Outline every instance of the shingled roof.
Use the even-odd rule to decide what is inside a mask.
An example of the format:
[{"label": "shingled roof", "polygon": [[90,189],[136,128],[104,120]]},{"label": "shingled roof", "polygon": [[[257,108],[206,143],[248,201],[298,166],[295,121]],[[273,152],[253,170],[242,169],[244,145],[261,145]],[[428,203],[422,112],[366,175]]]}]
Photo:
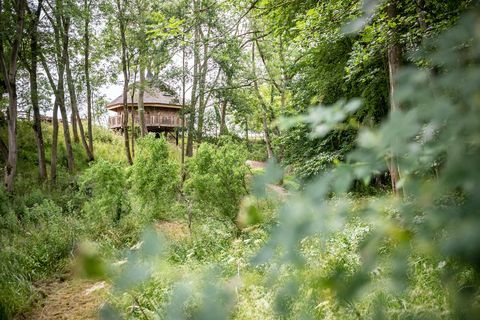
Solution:
[{"label": "shingled roof", "polygon": [[[167,93],[161,91],[157,89],[147,88],[144,92],[144,106],[161,106],[177,108],[181,107],[176,97]],[[107,109],[112,109],[123,105],[123,94],[122,94],[107,105]],[[134,94],[133,105],[138,105],[138,89],[136,89]],[[132,105],[131,93],[131,89],[129,89],[127,96],[128,105]]]}]

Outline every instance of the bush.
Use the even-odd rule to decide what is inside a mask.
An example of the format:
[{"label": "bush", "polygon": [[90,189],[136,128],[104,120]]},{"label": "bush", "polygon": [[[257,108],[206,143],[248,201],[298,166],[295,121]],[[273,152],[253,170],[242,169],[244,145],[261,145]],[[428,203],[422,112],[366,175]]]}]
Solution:
[{"label": "bush", "polygon": [[240,202],[243,196],[247,194],[247,190],[245,178],[248,170],[245,164],[246,158],[246,151],[244,147],[235,144],[227,140],[220,145],[214,145],[205,143],[200,146],[196,155],[187,163],[188,177],[186,183],[186,190],[188,194],[196,203],[200,208],[207,212],[212,211],[218,214],[223,218],[227,218],[229,221],[234,222],[236,217]]},{"label": "bush", "polygon": [[31,304],[34,297],[32,282],[50,276],[64,267],[67,259],[74,246],[78,231],[77,222],[70,217],[65,217],[60,206],[50,200],[46,200],[39,204],[35,204],[32,208],[25,209],[25,218],[21,224],[16,220],[11,220],[17,222],[15,235],[0,235],[0,319],[9,318],[18,311],[27,309]]},{"label": "bush", "polygon": [[90,197],[92,200],[85,203],[83,210],[85,212],[104,217],[113,217],[116,221],[120,220],[122,213],[129,211],[129,204],[127,200],[126,177],[126,170],[119,164],[113,163],[100,159],[90,166],[79,179],[80,189],[85,196]]},{"label": "bush", "polygon": [[130,180],[132,189],[142,205],[147,206],[161,208],[172,202],[179,185],[180,171],[179,166],[170,154],[167,141],[163,137],[157,140],[153,135],[150,135],[138,140],[138,144],[135,161],[131,171]]}]

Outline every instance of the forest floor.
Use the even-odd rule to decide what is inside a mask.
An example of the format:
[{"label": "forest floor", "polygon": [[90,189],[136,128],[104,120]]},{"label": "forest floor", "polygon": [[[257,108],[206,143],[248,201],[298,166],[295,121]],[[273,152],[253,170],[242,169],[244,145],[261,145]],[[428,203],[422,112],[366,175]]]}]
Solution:
[{"label": "forest floor", "polygon": [[36,289],[39,293],[41,297],[40,301],[37,306],[31,313],[17,317],[17,319],[24,319],[41,320],[52,319],[57,320],[70,319],[75,320],[98,319],[98,311],[102,304],[107,290],[107,286],[105,282],[96,282],[89,280],[80,279],[69,276],[67,277],[50,280],[37,284]]},{"label": "forest floor", "polygon": [[[247,160],[245,164],[253,170],[265,170],[267,167],[267,162],[255,161],[251,160]],[[275,193],[281,198],[285,197],[288,193],[288,191],[282,186],[270,184],[267,186],[269,191],[271,191]]]},{"label": "forest floor", "polygon": [[[52,319],[57,320],[86,320],[98,318],[98,311],[103,303],[108,292],[108,285],[103,281],[97,282],[78,278],[73,275],[63,275],[46,281],[40,282],[35,285],[37,291],[39,295],[39,300],[34,308],[31,312],[17,316],[17,320],[31,319],[34,320],[48,320]],[[155,225],[157,229],[163,233],[169,240],[181,240],[189,236],[188,226],[183,223],[172,221],[158,221]]]}]

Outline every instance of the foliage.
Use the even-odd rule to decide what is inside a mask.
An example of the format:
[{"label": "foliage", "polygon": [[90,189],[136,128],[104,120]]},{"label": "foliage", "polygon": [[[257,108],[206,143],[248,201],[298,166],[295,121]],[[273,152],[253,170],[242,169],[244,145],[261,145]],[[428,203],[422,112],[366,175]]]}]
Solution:
[{"label": "foliage", "polygon": [[[185,277],[167,285],[172,299],[166,304],[163,292],[161,308],[167,318],[206,318],[202,311],[213,303],[225,302],[215,315],[220,319],[231,317],[235,314],[240,318],[252,313],[242,296],[243,291],[253,299],[251,289],[260,286],[255,297],[262,300],[261,314],[275,318],[312,318],[343,319],[374,318],[378,319],[445,318],[477,319],[478,315],[479,261],[478,230],[480,223],[477,212],[478,173],[476,167],[480,160],[478,108],[480,39],[472,26],[480,26],[480,14],[477,10],[465,15],[458,25],[434,40],[430,40],[420,57],[434,67],[435,73],[416,67],[406,68],[400,77],[397,99],[403,109],[394,112],[377,128],[360,128],[357,147],[346,155],[345,160],[315,177],[300,191],[287,199],[278,212],[278,219],[270,231],[267,242],[255,257],[252,264],[243,267],[237,259],[237,273],[232,273],[228,262],[224,261],[222,269],[213,269],[216,275],[224,273],[224,277],[211,277],[206,266],[203,277]],[[357,182],[368,183],[377,174],[386,170],[386,160],[396,157],[401,175],[399,186],[402,196],[386,194],[372,198],[353,199],[348,193]],[[344,121],[355,108],[319,107],[301,118],[309,125],[313,133],[324,136],[335,127],[333,123]],[[201,147],[189,170],[207,171],[216,160],[218,148],[206,144]],[[271,166],[265,176],[258,179],[267,183],[276,179],[279,169]],[[205,176],[197,184],[208,185]],[[214,282],[212,286],[204,286],[205,281]],[[232,305],[235,301],[239,303],[237,311]],[[236,281],[240,277],[245,290]],[[215,297],[201,301],[204,296]]]},{"label": "foliage", "polygon": [[157,139],[151,134],[137,141],[138,145],[135,162],[131,169],[131,173],[129,179],[133,191],[140,201],[143,206],[148,205],[150,210],[154,210],[156,206],[165,208],[170,204],[179,188],[179,166],[170,153],[167,141],[163,138]]},{"label": "foliage", "polygon": [[247,172],[246,162],[246,151],[244,147],[228,141],[222,141],[217,145],[205,143],[200,146],[196,154],[187,164],[187,171],[188,175],[185,184],[186,191],[199,207],[206,211],[210,211],[214,214],[218,214],[229,221],[234,222],[236,217],[240,202],[243,196],[247,193],[246,182],[245,180]]},{"label": "foliage", "polygon": [[85,212],[90,215],[97,215],[111,220],[120,220],[122,213],[127,212],[129,204],[126,198],[126,171],[123,166],[100,159],[93,164],[84,172],[80,178],[80,188],[84,195],[92,199],[92,201],[87,202],[84,208]]},{"label": "foliage", "polygon": [[[429,41],[428,49],[433,52],[422,56],[443,72],[433,75],[427,70],[415,68],[406,69],[401,77],[397,99],[406,109],[392,113],[388,120],[377,130],[363,129],[359,135],[359,146],[347,156],[347,162],[316,178],[299,198],[292,199],[280,213],[279,226],[273,233],[268,246],[259,254],[259,261],[270,261],[275,252],[282,252],[277,261],[301,266],[305,263],[296,248],[307,236],[318,235],[324,239],[343,226],[342,218],[347,220],[353,207],[346,202],[336,206],[322,200],[332,192],[340,195],[349,190],[355,180],[368,181],[375,173],[386,170],[385,159],[396,156],[402,177],[400,187],[404,195],[404,200],[386,196],[367,201],[354,210],[373,226],[372,232],[361,245],[363,259],[358,270],[349,272],[337,267],[333,277],[320,277],[319,294],[325,287],[335,291],[338,301],[346,300],[362,302],[366,291],[372,294],[381,292],[387,301],[394,301],[395,297],[408,292],[409,285],[408,276],[414,265],[416,251],[410,250],[417,247],[425,258],[442,265],[444,281],[440,286],[450,297],[450,315],[473,319],[478,311],[474,302],[479,296],[476,276],[464,278],[462,275],[471,271],[478,272],[478,251],[476,235],[472,230],[478,228],[479,221],[475,213],[478,178],[473,168],[478,161],[479,152],[477,143],[478,129],[475,94],[478,90],[478,35],[473,32],[471,26],[479,23],[478,11],[474,11],[463,17],[460,23],[436,40]],[[376,304],[362,311],[365,316],[384,314],[388,319],[396,311],[383,304]],[[390,286],[382,290],[374,286],[376,269]],[[298,278],[301,268],[288,277],[300,285],[314,280],[310,277]],[[427,311],[421,309],[409,312],[409,316],[417,317]],[[460,289],[466,285],[473,289],[467,293]],[[385,250],[385,243],[391,243],[389,249]],[[352,279],[345,284],[345,277]]]},{"label": "foliage", "polygon": [[15,234],[7,233],[4,228],[0,240],[0,283],[0,317],[9,318],[19,310],[27,309],[36,297],[32,290],[32,282],[51,275],[55,271],[65,266],[66,260],[73,248],[79,231],[76,219],[63,217],[62,209],[51,200],[46,200],[27,209],[26,215],[21,223],[15,219]]}]

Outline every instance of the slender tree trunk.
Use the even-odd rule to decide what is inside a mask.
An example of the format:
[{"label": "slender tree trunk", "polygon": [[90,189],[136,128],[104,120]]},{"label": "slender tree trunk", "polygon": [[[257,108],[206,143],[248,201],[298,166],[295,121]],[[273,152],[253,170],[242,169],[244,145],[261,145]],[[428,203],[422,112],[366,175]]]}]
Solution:
[{"label": "slender tree trunk", "polygon": [[[196,116],[196,108],[197,96],[196,98],[197,90],[198,77],[199,61],[199,46],[198,42],[199,38],[199,22],[195,21],[194,43],[193,47],[194,55],[194,69],[192,89],[191,100],[190,112],[189,116],[188,131],[187,144],[186,153],[187,157],[193,156],[193,150],[194,128]],[[194,13],[197,14],[197,0],[194,0]]]},{"label": "slender tree trunk", "polygon": [[65,18],[62,24],[62,13],[58,12],[59,8],[62,8],[61,0],[57,0],[57,10],[56,14],[57,22],[55,30],[56,44],[58,47],[57,51],[61,52],[61,56],[58,60],[59,67],[58,68],[58,80],[57,89],[59,97],[59,108],[62,118],[62,126],[64,135],[64,139],[67,152],[67,164],[69,172],[73,173],[75,168],[74,161],[73,151],[70,133],[69,128],[69,121],[65,105],[64,75],[68,56],[68,49],[67,51],[64,45],[62,50],[60,45],[61,39],[61,34],[67,30],[68,30],[69,20]]},{"label": "slender tree trunk", "polygon": [[59,105],[58,98],[55,98],[54,107],[52,117],[52,124],[53,128],[52,137],[51,156],[50,173],[51,184],[54,185],[56,184],[57,174],[57,159],[58,137],[59,128],[58,121],[58,113]]},{"label": "slender tree trunk", "polygon": [[30,79],[30,93],[33,112],[33,128],[35,135],[35,140],[37,147],[39,174],[40,181],[46,181],[48,177],[47,176],[46,162],[44,142],[42,129],[38,95],[37,68],[38,68],[38,53],[39,49],[38,44],[38,24],[42,7],[42,0],[40,0],[38,4],[37,9],[33,15],[29,10],[32,17],[32,26],[30,32],[30,40],[31,62],[29,69]]},{"label": "slender tree trunk", "polygon": [[245,136],[247,149],[249,146],[249,130],[248,119],[249,118],[245,117]]},{"label": "slender tree trunk", "polygon": [[119,16],[118,15],[120,34],[121,38],[122,54],[122,68],[124,80],[123,93],[123,112],[124,110],[123,123],[124,147],[128,163],[132,165],[133,163],[130,151],[128,129],[128,90],[129,78],[127,64],[127,46],[125,32],[126,27],[125,25],[124,16],[125,0],[123,0],[123,6],[120,2],[120,0],[116,0],[117,7]]},{"label": "slender tree trunk", "polygon": [[268,122],[266,113],[263,113],[262,121],[264,133],[264,136],[267,150],[267,154],[269,159],[274,157],[273,148],[272,150],[270,135],[268,127]]},{"label": "slender tree trunk", "polygon": [[224,135],[228,133],[227,127],[226,124],[226,115],[227,107],[228,103],[227,100],[223,100],[225,101],[222,101],[220,115],[220,135]]},{"label": "slender tree trunk", "polygon": [[258,85],[256,74],[255,48],[255,43],[252,43],[252,68],[254,79],[253,84],[254,82],[254,88],[262,110],[262,121],[264,133],[264,137],[268,156],[268,158],[274,158],[273,147],[272,149],[270,134],[268,126],[268,108],[267,104],[261,94]]},{"label": "slender tree trunk", "polygon": [[[15,4],[17,13],[16,22],[16,29],[13,41],[11,45],[11,55],[7,57],[4,48],[4,37],[3,32],[0,32],[0,70],[8,93],[9,99],[7,114],[8,136],[8,153],[7,160],[5,164],[5,170],[4,183],[6,188],[9,193],[13,193],[14,183],[14,178],[16,173],[17,163],[17,155],[18,151],[17,146],[17,99],[16,84],[17,60],[20,49],[22,35],[24,27],[24,18],[25,10],[27,5],[25,0],[20,0]],[[3,1],[0,1],[0,13],[3,13]]]},{"label": "slender tree trunk", "polygon": [[[132,89],[131,100],[132,105],[131,108],[131,118],[132,122],[131,127],[131,149],[132,157],[134,160],[135,154],[135,119],[134,100],[135,88],[134,85]],[[136,74],[133,81],[134,81],[134,84],[136,79]]]},{"label": "slender tree trunk", "polygon": [[14,178],[16,173],[17,159],[18,154],[17,143],[16,134],[17,136],[17,94],[16,89],[15,78],[12,83],[10,79],[9,88],[9,102],[7,115],[8,133],[8,152],[7,161],[5,167],[5,187],[9,193],[13,193],[13,188]]},{"label": "slender tree trunk", "polygon": [[[198,128],[197,139],[198,143],[201,143],[203,137],[204,117],[206,105],[205,95],[206,77],[208,69],[208,39],[210,31],[209,31],[206,39],[201,32],[200,33],[203,44],[203,60],[199,77],[199,100],[198,123]],[[199,30],[201,31],[200,27]]]},{"label": "slender tree trunk", "polygon": [[92,93],[90,79],[89,53],[90,47],[89,25],[90,19],[90,0],[84,0],[85,14],[85,18],[84,41],[84,69],[86,86],[87,104],[87,127],[88,135],[89,149],[92,155],[92,159],[94,156],[93,136],[92,123]]},{"label": "slender tree trunk", "polygon": [[147,133],[145,121],[144,99],[145,81],[145,66],[143,61],[143,57],[140,57],[140,74],[139,78],[140,83],[139,85],[138,106],[139,119],[140,133],[143,138]]},{"label": "slender tree trunk", "polygon": [[[71,119],[70,122],[72,127],[73,139],[74,142],[77,143],[80,141],[79,136],[77,122],[77,116],[75,111],[73,105],[70,105],[71,109],[70,107],[71,114],[70,115]],[[68,76],[67,79],[67,84],[69,88],[70,84],[68,82]]]},{"label": "slender tree trunk", "polygon": [[[396,77],[400,68],[402,59],[402,49],[398,39],[397,31],[393,28],[392,33],[391,41],[388,47],[389,82],[390,110],[393,112],[400,109],[400,107],[397,103],[394,97],[396,92],[397,85],[396,81]],[[395,194],[399,195],[398,181],[400,177],[396,156],[392,154],[388,164],[391,178],[392,190]],[[387,12],[389,20],[394,21],[396,20],[398,15],[397,8],[397,0],[391,0],[387,7]]]},{"label": "slender tree trunk", "polygon": [[[8,155],[8,148],[4,141],[0,137],[0,154],[1,158],[4,163],[7,161]],[[2,129],[6,123],[6,121],[3,116],[3,114],[4,113],[0,112],[0,129]],[[3,95],[3,90],[4,82],[2,78],[0,77],[0,95]]]},{"label": "slender tree trunk", "polygon": [[[181,120],[182,124],[181,145],[181,152],[182,174],[182,178],[183,176],[184,169],[185,155],[185,110],[186,88],[186,64],[185,66],[186,60],[186,52],[185,43],[183,43],[182,46],[182,106],[181,115],[182,119]],[[183,36],[183,41],[185,41],[184,37]]]},{"label": "slender tree trunk", "polygon": [[[66,71],[67,81],[69,93],[72,112],[72,127],[75,122],[73,122],[74,120],[78,121],[78,128],[80,132],[80,138],[83,146],[86,152],[87,156],[89,162],[94,160],[93,155],[89,147],[86,139],[82,121],[79,114],[77,97],[74,83],[70,66],[70,61],[68,53],[68,31],[66,28],[64,36],[64,41],[63,45],[66,46],[67,57],[66,62]],[[74,133],[75,135],[75,128]]]},{"label": "slender tree trunk", "polygon": [[50,171],[50,182],[52,186],[56,184],[57,162],[58,135],[58,113],[60,97],[59,93],[56,86],[52,75],[49,69],[44,56],[40,52],[40,56],[43,68],[46,74],[51,87],[55,95],[54,108],[53,107],[52,122],[53,129],[52,138],[51,154]]},{"label": "slender tree trunk", "polygon": [[3,161],[6,162],[8,158],[8,148],[4,141],[0,138],[0,154],[1,156]]}]

